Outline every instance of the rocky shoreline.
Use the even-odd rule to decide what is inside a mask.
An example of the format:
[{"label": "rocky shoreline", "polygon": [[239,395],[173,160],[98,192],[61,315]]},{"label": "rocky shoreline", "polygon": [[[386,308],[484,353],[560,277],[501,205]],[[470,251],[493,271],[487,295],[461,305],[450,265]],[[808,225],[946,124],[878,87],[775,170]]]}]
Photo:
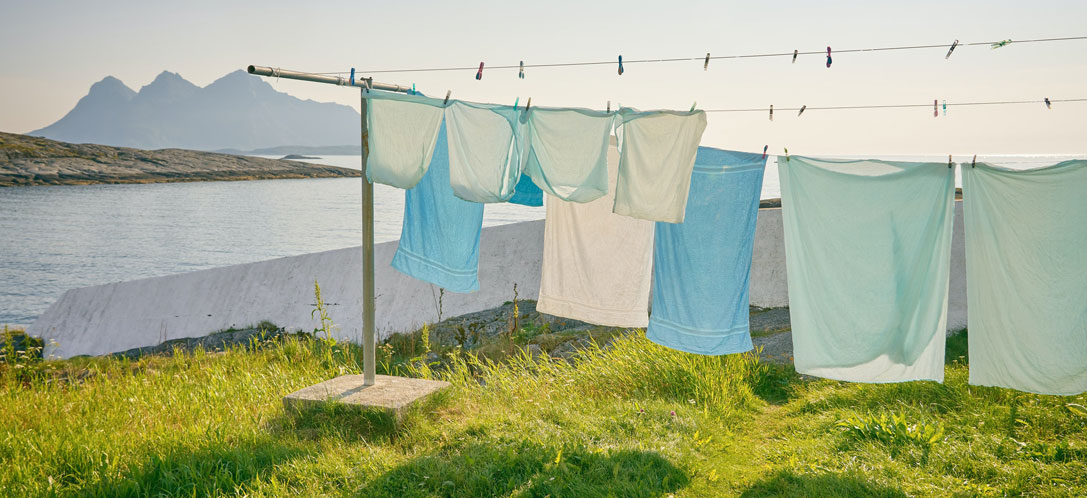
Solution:
[{"label": "rocky shoreline", "polygon": [[206,181],[222,181],[343,177],[360,177],[360,171],[346,168],[310,164],[296,161],[261,158],[179,149],[146,150],[90,144],[73,144],[36,137],[0,132],[0,187],[51,185],[119,184]]}]

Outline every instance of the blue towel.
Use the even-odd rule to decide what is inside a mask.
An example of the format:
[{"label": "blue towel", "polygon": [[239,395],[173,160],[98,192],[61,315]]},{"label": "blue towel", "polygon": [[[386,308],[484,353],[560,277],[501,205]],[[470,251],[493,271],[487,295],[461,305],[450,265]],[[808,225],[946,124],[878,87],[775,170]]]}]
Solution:
[{"label": "blue towel", "polygon": [[749,331],[749,280],[758,208],[766,160],[761,155],[699,147],[691,179],[683,223],[655,222],[652,311],[646,336],[654,342],[677,350],[706,355],[721,355],[743,352],[753,349]]},{"label": "blue towel", "polygon": [[543,192],[533,181],[528,175],[522,173],[521,177],[516,185],[514,194],[508,201],[509,203],[535,207],[543,206]]},{"label": "blue towel", "polygon": [[426,173],[415,187],[406,191],[402,232],[397,251],[391,263],[392,267],[412,277],[432,283],[453,292],[471,292],[479,290],[478,273],[479,246],[484,208],[483,204],[465,201],[456,197],[451,188],[446,128],[443,120],[432,158]]}]

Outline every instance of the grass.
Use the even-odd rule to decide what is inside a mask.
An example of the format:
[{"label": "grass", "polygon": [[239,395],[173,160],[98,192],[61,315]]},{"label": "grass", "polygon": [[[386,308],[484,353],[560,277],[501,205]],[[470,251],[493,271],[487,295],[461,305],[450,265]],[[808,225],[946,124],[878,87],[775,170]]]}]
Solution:
[{"label": "grass", "polygon": [[[0,364],[0,496],[396,496],[838,496],[1087,496],[1087,417],[1074,407],[1085,405],[1085,397],[1051,397],[968,385],[964,333],[949,340],[946,384],[920,382],[886,385],[852,384],[800,377],[789,368],[762,363],[752,354],[702,358],[651,344],[640,331],[619,336],[608,348],[592,347],[571,363],[519,353],[497,362],[452,350],[436,370],[423,338],[387,345],[379,371],[447,379],[453,387],[409,410],[399,423],[376,413],[358,412],[333,404],[294,416],[284,412],[281,396],[321,380],[360,371],[361,353],[356,347],[297,335],[211,354],[200,350],[135,360],[96,358]],[[545,336],[549,331],[527,331],[525,337]]]}]

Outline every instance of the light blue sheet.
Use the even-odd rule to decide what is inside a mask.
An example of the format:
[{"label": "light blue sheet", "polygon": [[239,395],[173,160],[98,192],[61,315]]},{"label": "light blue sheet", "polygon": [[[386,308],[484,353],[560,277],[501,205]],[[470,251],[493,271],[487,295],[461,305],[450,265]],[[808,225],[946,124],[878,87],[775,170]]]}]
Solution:
[{"label": "light blue sheet", "polygon": [[945,163],[918,163],[875,161],[833,161],[794,156],[778,159],[787,264],[788,285],[795,367],[799,373],[841,380],[864,382],[893,382],[925,379],[943,381],[954,189],[954,170]]},{"label": "light blue sheet", "polygon": [[450,291],[465,293],[478,290],[478,260],[484,205],[459,199],[453,194],[449,177],[449,161],[446,144],[446,128],[443,122],[440,128],[434,153],[428,170],[418,185],[405,193],[405,208],[401,238],[391,266],[412,277],[429,282]]},{"label": "light blue sheet", "polygon": [[1087,161],[1077,160],[1031,170],[1011,170],[979,163],[973,168],[963,165],[963,181],[969,326],[970,384],[1005,387],[1042,394],[1072,395],[1087,391]]},{"label": "light blue sheet", "polygon": [[585,109],[571,109],[532,108],[528,113],[528,131],[530,139],[530,151],[524,170],[541,190],[564,201],[585,203],[604,196],[608,191],[608,174],[607,153],[610,139],[617,114]]},{"label": "light blue sheet", "polygon": [[756,222],[766,160],[762,155],[699,147],[691,179],[690,193],[687,199],[685,220],[681,223],[655,223],[653,282],[653,301],[647,336],[651,341],[677,350],[706,355],[722,355],[752,350],[749,328],[749,281]]},{"label": "light blue sheet", "polygon": [[449,147],[450,181],[454,194],[464,200],[483,203],[506,202],[513,196],[527,157],[527,123],[523,108],[455,101],[445,111]]},{"label": "light blue sheet", "polygon": [[368,149],[366,176],[371,183],[381,183],[404,189],[413,188],[424,175],[432,157],[444,112],[443,100],[423,96],[373,90],[362,94],[367,99]]},{"label": "light blue sheet", "polygon": [[518,204],[533,207],[538,207],[543,206],[543,192],[533,181],[529,176],[522,174],[520,179],[516,185],[514,195],[507,201],[512,204]]}]

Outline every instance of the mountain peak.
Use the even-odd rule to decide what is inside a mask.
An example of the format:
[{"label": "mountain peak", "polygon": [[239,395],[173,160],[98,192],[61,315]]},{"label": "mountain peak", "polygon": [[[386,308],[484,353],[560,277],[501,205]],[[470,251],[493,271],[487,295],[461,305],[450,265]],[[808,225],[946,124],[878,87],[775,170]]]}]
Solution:
[{"label": "mountain peak", "polygon": [[135,95],[135,91],[126,86],[122,81],[112,76],[107,76],[92,85],[87,95],[95,95],[121,97],[126,100]]}]

